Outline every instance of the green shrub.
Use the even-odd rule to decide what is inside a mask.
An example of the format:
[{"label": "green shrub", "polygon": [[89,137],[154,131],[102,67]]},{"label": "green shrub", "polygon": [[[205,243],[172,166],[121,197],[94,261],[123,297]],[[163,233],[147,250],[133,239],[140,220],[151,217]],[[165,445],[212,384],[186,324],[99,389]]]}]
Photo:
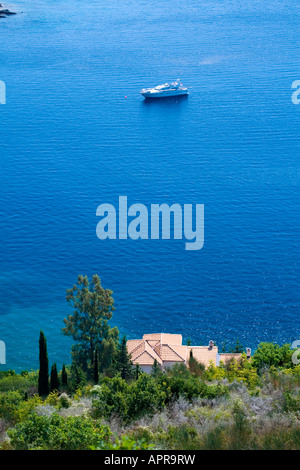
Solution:
[{"label": "green shrub", "polygon": [[300,450],[300,429],[293,429],[289,430],[283,429],[275,429],[271,432],[266,433],[262,436],[258,436],[256,440],[256,447],[253,446],[254,449],[265,450]]},{"label": "green shrub", "polygon": [[139,418],[144,415],[150,415],[166,406],[169,403],[181,397],[190,401],[195,398],[206,398],[210,399],[228,394],[227,387],[219,384],[215,385],[207,385],[198,377],[193,375],[185,369],[182,369],[183,375],[176,376],[173,371],[169,374],[159,374],[156,378],[146,374],[140,374],[137,380],[128,383],[119,376],[112,378],[105,377],[98,386],[94,387],[91,392],[94,397],[93,405],[94,409],[94,416],[109,418],[113,415],[117,415],[125,423],[129,423]]},{"label": "green shrub", "polygon": [[254,367],[261,369],[265,367],[269,367],[273,366],[278,367],[293,367],[292,358],[293,351],[288,343],[280,347],[278,344],[271,343],[265,342],[259,343],[259,345],[253,356],[251,361]]},{"label": "green shrub", "polygon": [[103,417],[108,418],[114,414],[118,415],[121,419],[126,420],[127,414],[127,401],[129,386],[126,381],[119,376],[112,378],[105,377],[101,380],[101,385],[96,385],[91,391],[93,398],[94,396],[93,406],[94,417]]},{"label": "green shrub", "polygon": [[70,417],[64,418],[54,413],[51,417],[39,416],[33,413],[23,422],[16,425],[15,428],[9,430],[8,434],[11,440],[11,444],[15,450],[21,450],[39,449],[48,450],[86,450],[93,446],[95,447],[100,446],[103,441],[107,441],[111,433],[108,426],[102,424],[89,418],[83,417]]},{"label": "green shrub", "polygon": [[25,399],[25,395],[21,394],[22,393],[15,391],[0,394],[0,417],[4,418],[13,424],[20,422],[26,419],[31,413],[35,408],[43,403],[41,398],[36,395],[28,399]]},{"label": "green shrub", "polygon": [[10,422],[15,422],[17,419],[17,411],[19,406],[23,401],[23,396],[17,391],[10,391],[12,392],[1,393],[0,396],[0,418],[3,418]]},{"label": "green shrub", "polygon": [[176,426],[170,426],[168,427],[166,443],[169,448],[177,450],[193,450],[197,449],[198,445],[197,440],[197,433],[196,429],[192,426],[186,423]]},{"label": "green shrub", "polygon": [[258,374],[257,375],[257,370],[252,362],[247,360],[246,355],[242,355],[242,357],[238,360],[232,359],[225,364],[221,361],[219,367],[212,364],[206,369],[204,376],[208,381],[227,379],[230,383],[236,381],[244,383],[251,389],[253,389],[260,384],[260,378]]},{"label": "green shrub", "polygon": [[165,387],[167,394],[167,401],[170,402],[182,397],[189,401],[195,398],[206,398],[210,399],[227,394],[227,387],[219,384],[217,385],[208,385],[198,377],[194,376],[190,372],[188,376],[164,376],[159,378],[161,385]]},{"label": "green shrub", "polygon": [[137,380],[131,383],[129,388],[127,417],[129,422],[143,415],[149,414],[150,415],[154,413],[154,412],[163,408],[166,402],[167,396],[166,390],[152,377],[142,373]]},{"label": "green shrub", "polygon": [[162,387],[156,383],[154,378],[145,374],[141,374],[137,380],[129,384],[119,376],[112,378],[105,377],[98,388],[94,387],[94,394],[97,398],[93,401],[95,416],[108,418],[114,415],[118,415],[126,424],[145,414],[152,414],[154,411],[162,408],[166,400],[166,393]]},{"label": "green shrub", "polygon": [[106,445],[102,445],[102,447],[95,450],[151,450],[154,446],[148,443],[146,440],[142,439],[138,439],[138,440],[133,437],[129,435],[123,435],[122,437],[117,439],[114,443],[109,443],[109,441]]},{"label": "green shrub", "polygon": [[241,450],[249,448],[249,442],[252,431],[244,409],[243,404],[239,402],[235,402],[233,409],[233,413],[234,423],[229,432],[230,437],[229,442],[230,442],[229,447],[230,450]]},{"label": "green shrub", "polygon": [[286,391],[284,394],[284,401],[283,410],[287,412],[299,412],[300,410],[300,392],[297,393],[299,394],[294,394],[294,393],[290,391]]},{"label": "green shrub", "polygon": [[222,450],[223,448],[223,430],[222,426],[217,426],[216,428],[210,431],[208,431],[204,437],[201,447],[201,449],[210,450]]},{"label": "green shrub", "polygon": [[[15,391],[19,391],[24,393],[30,389],[37,386],[37,379],[35,374],[18,375],[14,373],[9,374],[5,375],[4,374],[0,376],[0,392]],[[14,371],[9,371],[12,372]]]}]

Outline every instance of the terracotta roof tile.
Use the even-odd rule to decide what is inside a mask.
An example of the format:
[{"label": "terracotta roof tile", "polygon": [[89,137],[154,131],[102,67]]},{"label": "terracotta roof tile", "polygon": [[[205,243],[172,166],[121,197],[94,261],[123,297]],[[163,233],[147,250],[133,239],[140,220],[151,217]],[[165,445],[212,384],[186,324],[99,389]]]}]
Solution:
[{"label": "terracotta roof tile", "polygon": [[145,343],[143,340],[139,345],[130,352],[131,358],[131,360],[135,359],[137,357],[144,351],[145,351]]},{"label": "terracotta roof tile", "polygon": [[146,351],[143,352],[143,353],[132,361],[134,363],[132,364],[149,365],[153,365],[154,363],[154,358]]},{"label": "terracotta roof tile", "polygon": [[218,349],[215,345],[212,349],[207,346],[189,346],[188,348],[188,352],[187,361],[189,360],[190,354],[190,350],[192,350],[193,357],[199,362],[203,363],[206,367],[210,365],[211,360],[215,366],[217,357]]},{"label": "terracotta roof tile", "polygon": [[[142,340],[128,340],[127,345],[128,351],[131,355],[131,359],[134,364],[138,363],[144,365],[153,365],[155,358],[161,366],[165,362],[181,362],[188,363],[190,356],[190,352],[192,349],[193,356],[197,361],[202,363],[207,367],[211,361],[216,364],[218,349],[216,346],[211,348],[207,346],[188,346],[182,345],[182,335],[177,335],[157,333],[158,334],[145,334]],[[228,358],[234,356],[241,356],[239,355],[221,355],[221,361],[223,356],[223,361]]]},{"label": "terracotta roof tile", "polygon": [[160,344],[160,341],[158,340],[146,340],[147,342],[152,348],[155,347],[155,346]]},{"label": "terracotta roof tile", "polygon": [[162,360],[162,361],[173,362],[184,362],[185,359],[173,349],[173,347],[169,345],[161,345],[159,350],[159,354]]},{"label": "terracotta roof tile", "polygon": [[138,339],[136,340],[128,340],[127,343],[127,347],[128,353],[133,353],[131,352],[141,344],[143,343],[143,340]]},{"label": "terracotta roof tile", "polygon": [[130,352],[131,356],[131,359],[133,363],[139,362],[139,358],[146,352],[152,359],[150,360],[149,364],[153,364],[155,358],[160,365],[162,364],[162,360],[161,359],[154,349],[149,345],[147,341],[142,341]]},{"label": "terracotta roof tile", "polygon": [[163,333],[156,333],[154,334],[147,334],[143,335],[143,340],[156,340],[160,342],[161,344],[180,345],[182,344],[182,335]]},{"label": "terracotta roof tile", "polygon": [[225,363],[231,360],[231,359],[235,359],[236,360],[241,358],[242,356],[242,354],[240,353],[221,353],[220,356],[220,362],[221,360],[224,364]]}]

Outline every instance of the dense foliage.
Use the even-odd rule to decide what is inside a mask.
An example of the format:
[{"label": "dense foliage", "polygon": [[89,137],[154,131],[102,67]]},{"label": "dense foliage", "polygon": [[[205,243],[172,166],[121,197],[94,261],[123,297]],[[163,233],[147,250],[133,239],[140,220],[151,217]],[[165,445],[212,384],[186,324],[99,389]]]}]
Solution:
[{"label": "dense foliage", "polygon": [[54,412],[50,417],[38,415],[34,413],[29,415],[27,419],[17,425],[12,429],[7,432],[11,440],[11,445],[18,450],[40,449],[51,450],[84,450],[91,446],[101,445],[103,441],[107,441],[111,433],[108,426],[98,423],[90,418],[84,417],[74,417],[72,416],[64,418]]},{"label": "dense foliage", "polygon": [[[114,309],[111,291],[103,289],[99,277],[94,275],[91,284],[87,277],[79,276],[76,284],[67,293],[67,299],[73,306],[74,312],[65,319],[64,333],[73,337],[75,343],[72,348],[72,363],[58,371],[56,364],[52,364],[50,378],[46,337],[41,331],[39,342],[39,371],[24,371],[17,375],[14,371],[0,371],[0,449],[15,449],[19,450],[46,449],[60,450],[107,449],[113,450],[164,449],[187,450],[208,449],[300,449],[300,365],[295,365],[292,360],[293,351],[288,343],[282,346],[271,343],[261,343],[250,360],[243,354],[237,359],[232,359],[217,366],[212,363],[207,367],[197,362],[191,354],[187,365],[181,364],[163,371],[158,363],[154,362],[151,373],[146,375],[138,365],[132,365],[127,349],[125,335],[120,342],[118,328],[111,328],[108,322]],[[231,351],[240,353],[243,349],[238,341]]]},{"label": "dense foliage", "polygon": [[[118,372],[112,378],[101,374],[96,385],[86,380],[76,389],[62,384],[62,371],[58,372],[60,390],[52,392],[46,398],[38,396],[38,373],[26,371],[19,375],[11,371],[0,374],[0,440],[2,449],[58,449],[62,450],[85,449],[125,449],[129,450],[146,449],[300,449],[300,367],[289,363],[285,366],[275,366],[273,362],[267,367],[264,358],[264,368],[258,367],[254,359],[250,361],[243,359],[216,366],[211,365],[200,373],[181,365],[166,371],[157,370],[149,375],[139,370],[138,374],[124,380]],[[266,346],[262,344],[257,350],[260,358]],[[65,366],[64,375],[69,370]],[[268,351],[273,349],[269,344]]]}]

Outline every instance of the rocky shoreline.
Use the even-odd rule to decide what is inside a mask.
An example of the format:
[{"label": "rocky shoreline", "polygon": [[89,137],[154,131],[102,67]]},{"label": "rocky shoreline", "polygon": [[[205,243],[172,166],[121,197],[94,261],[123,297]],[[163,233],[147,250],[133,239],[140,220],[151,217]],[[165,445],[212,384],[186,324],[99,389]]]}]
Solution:
[{"label": "rocky shoreline", "polygon": [[15,15],[16,13],[11,11],[7,9],[3,9],[3,5],[1,3],[0,6],[0,18],[6,18],[8,16]]}]

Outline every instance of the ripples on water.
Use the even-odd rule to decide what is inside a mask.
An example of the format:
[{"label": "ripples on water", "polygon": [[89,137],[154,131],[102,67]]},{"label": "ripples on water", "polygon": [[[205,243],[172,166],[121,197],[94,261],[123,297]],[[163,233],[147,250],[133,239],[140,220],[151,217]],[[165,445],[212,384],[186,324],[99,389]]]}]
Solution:
[{"label": "ripples on water", "polygon": [[[1,232],[0,336],[7,344],[8,367],[25,368],[36,367],[38,332],[42,327],[48,339],[50,362],[68,360],[70,343],[60,333],[63,317],[71,312],[65,302],[65,289],[73,284],[78,274],[99,274],[105,287],[113,289],[116,306],[114,321],[129,338],[139,337],[146,332],[181,333],[197,344],[207,344],[209,339],[232,342],[238,337],[244,345],[254,347],[261,340],[292,341],[299,336],[299,251],[298,247],[299,209],[298,137],[300,109],[291,103],[291,82],[300,78],[298,29],[300,10],[296,2],[255,0],[215,2],[196,1],[167,3],[134,1],[98,3],[60,0],[56,2],[39,1],[16,3],[13,8],[24,13],[1,21],[0,79],[7,84],[7,104],[0,107],[1,131]],[[200,252],[184,251],[184,241],[100,241],[95,236],[97,206],[104,202],[117,204],[119,195],[128,195],[128,203],[205,203],[205,246]],[[191,89],[189,99],[146,104],[137,92],[144,86],[153,85],[178,77]]]}]

